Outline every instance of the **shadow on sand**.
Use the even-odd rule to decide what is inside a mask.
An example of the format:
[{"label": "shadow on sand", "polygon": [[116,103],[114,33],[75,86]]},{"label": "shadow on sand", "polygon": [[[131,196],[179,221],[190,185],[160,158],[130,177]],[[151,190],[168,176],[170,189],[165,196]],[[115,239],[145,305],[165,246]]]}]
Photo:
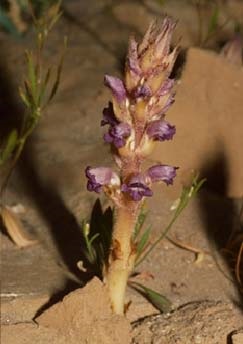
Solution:
[{"label": "shadow on sand", "polygon": [[[237,300],[232,300],[243,312],[243,292],[242,287],[237,280],[235,272],[236,260],[239,250],[241,242],[237,238],[241,230],[240,217],[240,209],[238,200],[227,198],[226,196],[228,189],[229,176],[227,158],[223,145],[221,144],[217,155],[209,162],[205,163],[201,170],[201,176],[207,178],[205,185],[206,190],[200,191],[199,205],[201,216],[204,223],[205,232],[212,246],[212,252],[215,252],[215,259],[218,252],[220,254],[227,266],[227,271],[223,271],[231,280],[237,291],[238,296]],[[243,270],[243,265],[241,268],[241,278],[243,278],[242,274]],[[230,294],[229,297],[233,298]]]}]

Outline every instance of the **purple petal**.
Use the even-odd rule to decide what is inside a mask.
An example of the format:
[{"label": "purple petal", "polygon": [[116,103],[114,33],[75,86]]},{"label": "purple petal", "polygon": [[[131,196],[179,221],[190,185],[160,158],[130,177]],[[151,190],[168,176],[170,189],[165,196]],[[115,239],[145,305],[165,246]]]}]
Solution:
[{"label": "purple petal", "polygon": [[164,120],[158,120],[151,122],[148,124],[146,132],[150,139],[161,141],[168,140],[172,139],[176,131],[175,126],[171,125],[171,124]]},{"label": "purple petal", "polygon": [[104,84],[111,89],[113,95],[119,103],[120,103],[125,100],[126,96],[126,89],[125,89],[123,81],[116,77],[105,75],[104,80]]},{"label": "purple petal", "polygon": [[170,53],[170,46],[172,38],[172,35],[176,25],[176,23],[172,18],[168,16],[164,18],[161,26],[159,36],[158,34],[155,40],[155,54],[157,58],[162,58]]},{"label": "purple petal", "polygon": [[144,85],[139,85],[135,91],[134,94],[135,98],[139,98],[140,97],[144,98],[145,97],[149,97],[153,94],[152,93],[149,87],[150,86]]},{"label": "purple petal", "polygon": [[92,168],[88,166],[85,171],[86,176],[88,180],[87,185],[87,189],[90,191],[94,191],[98,193],[102,191],[101,190],[102,186],[107,185],[107,186],[118,185],[120,184],[120,180],[118,176],[115,172],[113,172],[111,168],[105,167]]},{"label": "purple petal", "polygon": [[150,23],[149,27],[146,32],[141,43],[139,44],[138,51],[140,56],[149,48],[149,44],[150,45],[154,42],[155,38],[158,33],[158,28],[156,20],[154,20]]},{"label": "purple petal", "polygon": [[114,126],[111,126],[109,130],[104,136],[104,138],[105,142],[109,143],[113,143],[117,148],[120,148],[124,146],[126,142],[126,140],[125,139],[130,136],[131,132],[131,130],[130,126],[126,123],[121,123]]},{"label": "purple petal", "polygon": [[164,97],[158,97],[158,95],[156,100],[155,98],[155,103],[153,104],[152,105],[149,110],[149,117],[153,120],[159,120],[164,117],[163,115],[167,112],[171,105],[174,103],[175,99],[175,92],[172,93]]},{"label": "purple petal", "polygon": [[131,71],[137,75],[138,75],[141,73],[141,69],[139,65],[138,54],[138,44],[134,38],[135,37],[131,37],[130,40],[128,50],[127,60],[128,66]]},{"label": "purple petal", "polygon": [[111,102],[109,102],[108,107],[104,108],[103,113],[103,118],[101,122],[101,126],[108,124],[112,126],[119,124],[119,122],[116,118],[114,113],[113,106]]},{"label": "purple petal", "polygon": [[159,90],[158,91],[158,95],[160,96],[164,96],[166,95],[170,92],[173,87],[175,82],[174,79],[170,79],[168,78],[163,84]]},{"label": "purple petal", "polygon": [[166,165],[155,165],[148,169],[146,174],[151,180],[151,182],[157,182],[162,181],[166,183],[167,185],[172,184],[173,184],[173,179],[174,179],[176,175],[176,170],[179,168]]},{"label": "purple petal", "polygon": [[151,189],[146,185],[142,183],[136,182],[135,183],[123,184],[122,183],[121,190],[121,191],[129,194],[132,199],[136,201],[140,201],[144,196],[150,197],[153,193]]}]

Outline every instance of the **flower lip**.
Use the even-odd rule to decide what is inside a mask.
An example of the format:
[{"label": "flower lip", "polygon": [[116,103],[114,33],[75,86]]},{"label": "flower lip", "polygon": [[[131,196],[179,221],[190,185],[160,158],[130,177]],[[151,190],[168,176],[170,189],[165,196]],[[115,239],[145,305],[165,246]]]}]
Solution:
[{"label": "flower lip", "polygon": [[118,102],[119,103],[123,102],[126,98],[126,90],[123,81],[116,77],[105,75],[104,80],[104,84],[111,89],[111,91],[113,95]]},{"label": "flower lip", "polygon": [[102,186],[108,186],[112,187],[113,186],[120,185],[120,179],[118,175],[114,172],[113,172],[111,168],[106,167],[102,167],[92,168],[89,166],[85,169],[85,173],[88,180],[87,184],[87,188],[89,191],[93,191],[99,193],[101,192]]},{"label": "flower lip", "polygon": [[121,187],[121,191],[125,193],[128,193],[132,199],[136,201],[140,201],[144,196],[149,197],[151,197],[153,194],[152,190],[149,187],[147,181],[150,181],[146,179],[146,178],[143,174],[133,175],[128,183],[123,183]]},{"label": "flower lip", "polygon": [[133,200],[138,201],[139,201],[145,196],[149,197],[153,195],[153,193],[151,189],[146,185],[142,183],[137,182],[137,183],[122,184],[121,189],[122,192],[127,193],[128,193]]},{"label": "flower lip", "polygon": [[108,143],[112,143],[117,147],[115,148],[120,148],[124,146],[126,143],[126,138],[128,138],[129,137],[131,133],[131,129],[129,125],[126,123],[120,123],[118,124],[110,127],[110,128],[108,132],[104,134],[104,141]]},{"label": "flower lip", "polygon": [[175,167],[161,164],[162,165],[156,165],[149,168],[146,173],[147,177],[150,178],[150,179],[152,183],[157,182],[163,181],[164,182],[168,185],[173,184],[173,180],[176,176],[176,171],[178,168],[179,167]]},{"label": "flower lip", "polygon": [[154,121],[153,121],[148,124],[146,132],[149,138],[154,140],[161,141],[168,140],[172,139],[176,131],[176,130],[175,126],[171,125],[171,124],[164,120],[156,120]]}]

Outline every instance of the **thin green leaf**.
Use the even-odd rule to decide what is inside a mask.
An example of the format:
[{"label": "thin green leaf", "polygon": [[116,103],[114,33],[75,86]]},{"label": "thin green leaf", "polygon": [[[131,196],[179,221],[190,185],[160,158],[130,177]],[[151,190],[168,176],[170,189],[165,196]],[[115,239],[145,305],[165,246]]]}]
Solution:
[{"label": "thin green leaf", "polygon": [[97,233],[89,240],[90,247],[91,246],[93,242],[93,241],[101,234]]},{"label": "thin green leaf", "polygon": [[136,289],[139,292],[144,295],[152,305],[163,313],[169,313],[172,309],[172,302],[164,296],[157,292],[151,289],[146,287],[141,284],[136,282],[132,282],[132,287]]},{"label": "thin green leaf", "polygon": [[28,72],[28,79],[30,83],[29,85],[30,91],[32,95],[33,99],[36,105],[37,97],[37,78],[36,71],[33,59],[33,55],[32,52],[27,51],[26,53]]},{"label": "thin green leaf", "polygon": [[145,247],[148,242],[150,235],[152,227],[151,224],[144,232],[139,241],[137,247],[137,252],[136,259],[138,259],[142,253]]},{"label": "thin green leaf", "polygon": [[50,94],[48,101],[49,102],[51,101],[56,94],[60,83],[60,79],[62,68],[62,63],[58,66],[56,76],[56,79],[54,83],[51,91]]},{"label": "thin green leaf", "polygon": [[28,108],[30,108],[31,105],[26,95],[21,87],[19,87],[19,94],[23,102],[26,106]]},{"label": "thin green leaf", "polygon": [[43,85],[45,86],[43,87],[46,87],[49,81],[52,69],[51,68],[50,66],[47,70]]},{"label": "thin green leaf", "polygon": [[29,103],[31,107],[35,107],[35,101],[34,101],[32,93],[30,87],[29,83],[26,79],[24,82],[25,92],[25,94],[26,98]]},{"label": "thin green leaf", "polygon": [[50,66],[47,70],[45,78],[40,88],[39,97],[38,103],[41,105],[46,91],[47,85],[49,81],[51,74],[51,72],[52,70]]},{"label": "thin green leaf", "polygon": [[10,156],[16,147],[17,145],[18,138],[18,134],[16,129],[15,129],[11,131],[7,139],[7,141],[4,149],[0,153],[0,165],[1,165],[7,161],[7,160]]},{"label": "thin green leaf", "polygon": [[56,79],[54,83],[47,103],[51,101],[56,94],[60,83],[61,74],[63,65],[64,57],[67,45],[67,37],[64,37],[64,49],[61,57],[60,60],[59,64],[57,68]]}]

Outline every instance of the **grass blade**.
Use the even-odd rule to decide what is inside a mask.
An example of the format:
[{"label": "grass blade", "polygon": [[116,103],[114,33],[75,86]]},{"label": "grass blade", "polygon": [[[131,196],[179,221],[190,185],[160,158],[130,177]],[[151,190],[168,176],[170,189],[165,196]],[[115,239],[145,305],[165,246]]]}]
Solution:
[{"label": "grass blade", "polygon": [[136,259],[138,259],[142,253],[145,247],[148,242],[150,235],[152,227],[151,224],[144,232],[139,241],[137,247],[137,254]]},{"label": "grass blade", "polygon": [[15,129],[11,131],[7,139],[7,141],[5,147],[1,152],[0,150],[0,165],[1,165],[6,162],[9,157],[14,150],[17,145],[18,135],[17,130]]},{"label": "grass blade", "polygon": [[146,287],[141,284],[136,282],[132,282],[131,285],[131,286],[144,296],[152,305],[163,313],[168,313],[170,312],[172,308],[172,304],[171,301],[164,296],[157,292],[151,289]]}]

